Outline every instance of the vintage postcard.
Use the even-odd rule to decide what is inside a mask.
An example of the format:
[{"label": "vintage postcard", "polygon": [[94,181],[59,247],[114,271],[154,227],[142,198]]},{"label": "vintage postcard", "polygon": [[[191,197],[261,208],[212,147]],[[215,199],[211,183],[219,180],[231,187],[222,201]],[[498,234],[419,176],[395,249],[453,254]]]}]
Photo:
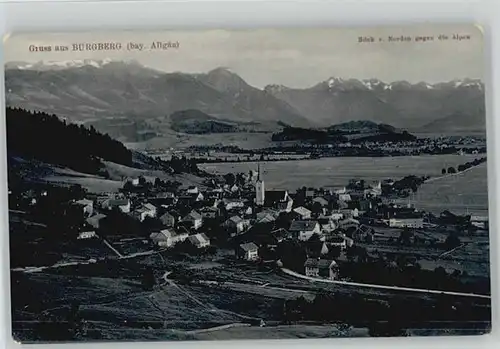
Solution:
[{"label": "vintage postcard", "polygon": [[13,337],[21,342],[258,339],[393,336],[478,335],[491,330],[491,306],[483,31],[475,25],[425,25],[406,27],[164,31],[150,32],[14,33],[5,40],[5,72],[12,328]]}]

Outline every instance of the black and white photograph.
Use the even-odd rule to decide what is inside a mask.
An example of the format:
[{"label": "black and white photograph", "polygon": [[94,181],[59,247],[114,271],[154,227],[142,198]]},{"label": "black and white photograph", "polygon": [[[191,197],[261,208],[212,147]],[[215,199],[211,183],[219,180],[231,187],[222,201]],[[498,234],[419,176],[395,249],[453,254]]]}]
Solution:
[{"label": "black and white photograph", "polygon": [[408,26],[333,28],[230,29],[48,33],[14,33],[4,42],[11,318],[13,339],[23,343],[122,341],[166,341],[482,335],[491,332],[490,245],[489,229],[483,33],[477,25],[425,24]]}]

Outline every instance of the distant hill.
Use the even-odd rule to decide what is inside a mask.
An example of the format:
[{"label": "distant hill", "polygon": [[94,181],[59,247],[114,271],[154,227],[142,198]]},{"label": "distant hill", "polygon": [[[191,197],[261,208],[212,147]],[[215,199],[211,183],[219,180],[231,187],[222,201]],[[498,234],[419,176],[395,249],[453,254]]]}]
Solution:
[{"label": "distant hill", "polygon": [[485,126],[477,123],[477,118],[470,114],[467,114],[463,112],[457,112],[426,124],[418,128],[414,131],[425,132],[440,132],[444,133],[449,132],[465,132],[485,131]]},{"label": "distant hill", "polygon": [[206,114],[198,110],[192,110],[178,111],[173,113],[170,117],[172,129],[178,132],[193,134],[225,133],[230,132],[238,132],[238,126],[233,123],[221,121]]},{"label": "distant hill", "polygon": [[367,141],[378,142],[394,142],[415,140],[417,137],[405,131],[401,131],[390,125],[384,124],[378,124],[371,121],[363,120],[357,120],[335,125],[325,128],[308,129],[285,126],[281,132],[273,134],[272,141],[306,141],[318,143],[332,143],[347,142],[358,143]]}]

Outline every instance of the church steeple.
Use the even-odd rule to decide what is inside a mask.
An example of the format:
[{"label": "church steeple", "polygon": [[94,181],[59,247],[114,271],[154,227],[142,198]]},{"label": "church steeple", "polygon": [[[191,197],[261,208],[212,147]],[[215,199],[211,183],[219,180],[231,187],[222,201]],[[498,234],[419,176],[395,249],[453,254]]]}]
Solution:
[{"label": "church steeple", "polygon": [[264,205],[265,197],[265,185],[261,175],[260,163],[258,163],[258,173],[257,180],[255,184],[256,196],[255,201],[256,205],[260,206]]}]

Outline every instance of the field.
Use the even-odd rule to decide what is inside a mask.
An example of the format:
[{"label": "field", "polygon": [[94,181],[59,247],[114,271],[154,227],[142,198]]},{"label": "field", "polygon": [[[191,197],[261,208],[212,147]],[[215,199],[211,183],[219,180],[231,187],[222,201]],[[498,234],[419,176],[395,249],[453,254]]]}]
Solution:
[{"label": "field", "polygon": [[484,163],[466,172],[426,183],[421,186],[412,200],[418,208],[435,213],[440,213],[444,208],[458,214],[466,214],[466,213],[484,216],[488,216],[488,196],[487,173],[487,164]]},{"label": "field", "polygon": [[[346,185],[350,179],[356,178],[370,181],[390,178],[397,179],[410,175],[440,177],[442,168],[455,167],[484,155],[431,155],[425,156],[385,157],[378,158],[350,157],[325,158],[314,160],[309,160],[274,162],[262,162],[261,164],[267,189],[284,189],[293,191],[302,186],[323,187]],[[459,213],[467,212],[482,215],[487,213],[488,202],[487,189],[487,164],[481,164],[480,166],[464,173],[430,182],[423,185],[412,200],[416,207],[436,213],[439,213],[446,209]],[[256,169],[257,163],[219,163],[201,165],[202,168],[212,173],[245,172]]]},{"label": "field", "polygon": [[[281,189],[294,190],[303,186],[324,187],[346,185],[350,179],[356,178],[368,180],[379,180],[389,178],[397,179],[409,175],[422,175],[439,176],[443,167],[456,166],[482,156],[474,155],[432,155],[427,156],[410,156],[373,158],[369,157],[340,157],[293,161],[261,162],[261,168],[263,172],[267,189]],[[247,162],[249,163],[221,163],[200,165],[201,168],[213,173],[246,172],[257,169],[257,163]]]}]

